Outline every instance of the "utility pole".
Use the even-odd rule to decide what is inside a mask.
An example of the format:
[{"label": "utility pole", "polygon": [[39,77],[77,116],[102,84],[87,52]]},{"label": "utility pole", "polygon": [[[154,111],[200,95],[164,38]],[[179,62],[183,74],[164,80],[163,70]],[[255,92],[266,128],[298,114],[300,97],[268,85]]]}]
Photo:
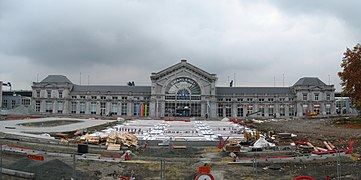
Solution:
[{"label": "utility pole", "polygon": [[163,160],[161,160],[160,163],[161,174],[160,175],[160,179],[162,180],[166,179],[164,178],[165,176],[165,161]]},{"label": "utility pole", "polygon": [[339,150],[337,150],[336,155],[336,161],[337,165],[336,163],[337,169],[337,180],[340,180],[341,178],[341,165],[340,158],[340,154]]},{"label": "utility pole", "polygon": [[257,180],[258,179],[257,175],[258,177],[257,172],[257,168],[256,155],[254,155],[253,162],[254,177],[254,180]]},{"label": "utility pole", "polygon": [[73,155],[73,180],[76,180],[76,157],[74,156],[76,156],[74,152]]},{"label": "utility pole", "polygon": [[0,180],[2,180],[2,143],[0,146]]},{"label": "utility pole", "polygon": [[234,76],[233,87],[236,87],[236,73],[234,73]]},{"label": "utility pole", "polygon": [[276,85],[276,79],[274,75],[274,88]]}]

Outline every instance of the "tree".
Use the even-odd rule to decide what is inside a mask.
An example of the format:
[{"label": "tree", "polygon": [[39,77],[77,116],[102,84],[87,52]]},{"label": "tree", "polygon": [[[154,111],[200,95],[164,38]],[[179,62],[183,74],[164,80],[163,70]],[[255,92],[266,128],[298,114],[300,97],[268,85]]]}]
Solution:
[{"label": "tree", "polygon": [[343,71],[338,73],[338,74],[342,81],[341,83],[342,87],[342,93],[350,97],[355,108],[360,111],[361,109],[361,44],[358,44],[352,49],[347,48],[347,49],[342,60],[341,66],[343,69]]}]

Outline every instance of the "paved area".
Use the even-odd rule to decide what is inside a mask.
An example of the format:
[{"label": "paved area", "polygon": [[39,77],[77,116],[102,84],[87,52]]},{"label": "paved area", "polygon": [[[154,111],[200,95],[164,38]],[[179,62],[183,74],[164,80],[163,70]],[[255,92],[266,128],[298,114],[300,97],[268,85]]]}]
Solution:
[{"label": "paved area", "polygon": [[[81,129],[87,128],[104,124],[109,123],[116,121],[117,120],[106,120],[86,119],[66,118],[61,118],[53,117],[49,118],[27,119],[18,120],[14,120],[0,121],[0,132],[11,134],[27,136],[45,138],[47,137],[33,134],[28,134],[31,133],[51,133],[60,132],[58,133],[64,132],[75,131]],[[63,125],[48,127],[42,127],[36,126],[38,127],[32,126],[34,127],[22,126],[18,124],[37,122],[56,121],[54,120],[71,121],[80,121],[74,123]]]},{"label": "paved area", "polygon": [[101,133],[109,134],[113,131],[124,132],[129,132],[134,134],[141,140],[168,140],[175,141],[179,140],[194,141],[218,141],[218,137],[222,137],[225,138],[229,137],[235,139],[244,139],[243,132],[254,132],[257,130],[248,128],[232,122],[212,121],[187,121],[189,120],[181,121],[155,120],[135,120],[133,121],[129,121],[121,125],[115,126],[102,131]]}]

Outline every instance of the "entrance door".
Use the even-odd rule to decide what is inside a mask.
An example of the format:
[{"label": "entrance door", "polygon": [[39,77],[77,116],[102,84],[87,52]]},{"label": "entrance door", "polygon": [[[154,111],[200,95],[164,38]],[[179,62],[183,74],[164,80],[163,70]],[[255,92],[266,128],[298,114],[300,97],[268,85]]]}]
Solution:
[{"label": "entrance door", "polygon": [[180,109],[176,109],[176,116],[179,117],[190,117],[190,109],[186,108],[178,108]]}]

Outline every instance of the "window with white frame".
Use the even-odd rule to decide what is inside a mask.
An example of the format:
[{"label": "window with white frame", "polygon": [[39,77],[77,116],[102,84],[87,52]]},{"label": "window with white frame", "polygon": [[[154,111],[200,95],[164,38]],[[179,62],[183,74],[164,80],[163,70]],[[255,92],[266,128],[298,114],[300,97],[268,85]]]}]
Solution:
[{"label": "window with white frame", "polygon": [[96,102],[91,102],[91,107],[90,108],[91,114],[96,114],[97,104]]},{"label": "window with white frame", "polygon": [[63,113],[63,101],[58,101],[58,113]]},{"label": "window with white frame", "polygon": [[35,106],[35,110],[36,112],[40,112],[40,101],[36,101]]},{"label": "window with white frame", "polygon": [[126,103],[122,103],[121,110],[121,115],[127,115],[127,113],[128,107],[127,109],[128,104]]},{"label": "window with white frame", "polygon": [[274,115],[274,106],[273,105],[269,105],[268,110],[269,115],[268,113],[269,118],[270,117],[273,117]]},{"label": "window with white frame", "polygon": [[117,115],[118,109],[118,104],[116,103],[112,103],[111,113],[114,115]]},{"label": "window with white frame", "polygon": [[320,94],[316,93],[314,95],[314,100],[317,101],[319,100],[319,95]]},{"label": "window with white frame", "polygon": [[47,90],[47,98],[51,98],[51,90]]},{"label": "window with white frame", "polygon": [[85,102],[80,102],[79,107],[80,112],[78,113],[82,114],[85,114]]},{"label": "window with white frame", "polygon": [[76,110],[77,102],[71,102],[71,113],[74,114],[76,113]]},{"label": "window with white frame", "polygon": [[53,101],[46,101],[46,112],[50,112],[48,113],[52,112],[53,107],[52,102]]}]

